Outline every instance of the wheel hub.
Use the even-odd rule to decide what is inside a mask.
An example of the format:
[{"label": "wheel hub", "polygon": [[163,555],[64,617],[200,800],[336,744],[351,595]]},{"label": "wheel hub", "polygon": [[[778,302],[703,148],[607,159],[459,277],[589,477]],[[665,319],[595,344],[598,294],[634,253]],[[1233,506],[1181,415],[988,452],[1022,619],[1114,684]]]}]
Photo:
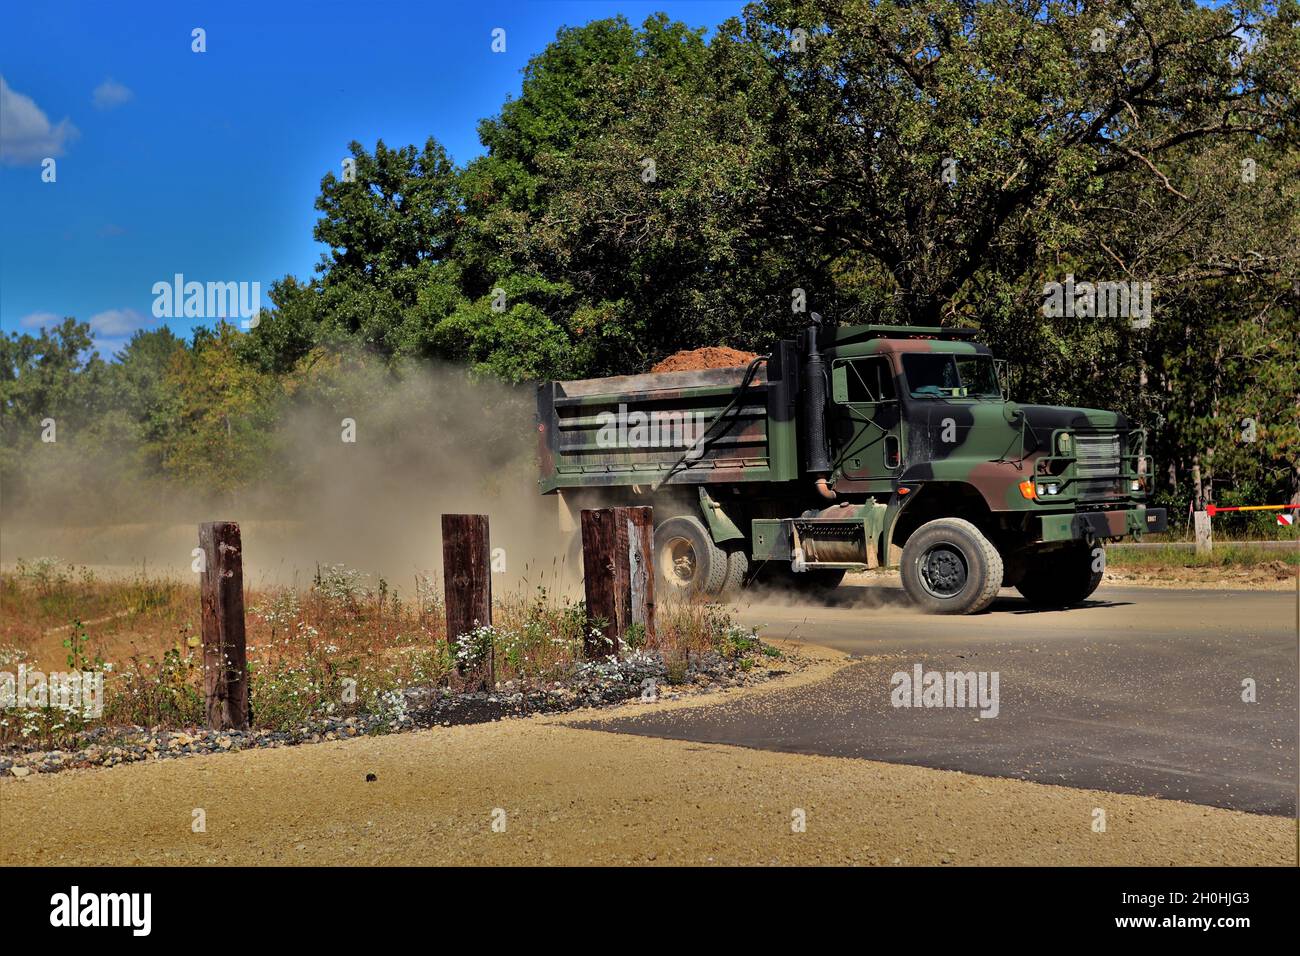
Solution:
[{"label": "wheel hub", "polygon": [[966,585],[968,570],[964,556],[955,548],[946,544],[940,544],[926,551],[919,560],[919,571],[922,584],[929,593],[938,598],[950,598],[960,593]]},{"label": "wheel hub", "polygon": [[686,538],[676,538],[666,543],[664,550],[664,555],[667,567],[671,569],[671,577],[674,583],[683,588],[687,587],[694,581],[697,571],[697,562],[694,548]]}]

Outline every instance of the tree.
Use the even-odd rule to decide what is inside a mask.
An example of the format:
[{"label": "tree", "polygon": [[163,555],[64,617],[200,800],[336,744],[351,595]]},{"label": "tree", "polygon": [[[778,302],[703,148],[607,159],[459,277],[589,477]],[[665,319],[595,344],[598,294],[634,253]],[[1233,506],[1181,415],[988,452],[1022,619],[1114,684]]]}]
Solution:
[{"label": "tree", "polygon": [[269,474],[274,465],[274,401],[278,393],[275,380],[239,360],[237,346],[240,332],[223,321],[215,331],[199,330],[191,349],[174,352],[163,383],[159,414],[167,424],[156,444],[164,473],[195,491],[228,494]]},{"label": "tree", "polygon": [[[356,337],[383,354],[431,356],[431,329],[460,303],[458,266],[451,258],[455,248],[460,204],[457,171],[440,145],[430,137],[419,152],[413,145],[392,151],[380,140],[371,155],[357,142],[350,143],[355,176],[346,180],[327,173],[316,206],[323,214],[315,227],[315,238],[331,247],[319,266],[317,337]],[[274,292],[287,304],[298,308],[297,289],[281,282]],[[304,341],[296,340],[295,351],[303,351]],[[295,316],[296,329],[308,324]]]},{"label": "tree", "polygon": [[[966,287],[983,269],[1017,275],[1037,257],[1038,246],[1069,242],[1070,232],[1057,236],[1052,228],[1070,204],[1092,201],[1125,177],[1142,176],[1164,185],[1160,163],[1181,147],[1245,136],[1295,142],[1300,56],[1294,1],[1277,4],[1284,19],[1268,18],[1257,1],[1210,10],[1187,0],[1120,0],[1116,2],[1040,2],[1036,0],[873,0],[773,0],[746,8],[743,27],[730,26],[727,42],[761,46],[770,67],[767,83],[792,156],[783,182],[773,185],[774,214],[800,223],[819,236],[812,255],[862,257],[873,275],[891,285],[897,313],[916,325],[956,320]],[[803,49],[791,48],[795,27],[810,35]]]}]

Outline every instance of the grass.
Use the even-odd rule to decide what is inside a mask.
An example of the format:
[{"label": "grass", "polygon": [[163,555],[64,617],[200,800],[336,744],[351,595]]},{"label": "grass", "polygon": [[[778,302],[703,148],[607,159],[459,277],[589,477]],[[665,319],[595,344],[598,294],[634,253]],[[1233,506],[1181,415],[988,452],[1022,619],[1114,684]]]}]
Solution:
[{"label": "grass", "polygon": [[1300,550],[1293,544],[1286,548],[1264,548],[1250,542],[1228,542],[1216,544],[1209,554],[1196,554],[1194,549],[1163,541],[1158,547],[1138,548],[1108,548],[1106,558],[1108,566],[1120,568],[1249,568],[1271,565],[1275,562],[1292,566],[1300,564]]},{"label": "grass", "polygon": [[[408,596],[386,581],[340,565],[317,567],[309,587],[245,588],[246,632],[253,728],[287,730],[324,717],[398,714],[403,706],[402,687],[441,686],[453,691],[477,688],[488,673],[525,691],[565,678],[582,660],[588,623],[584,603],[559,596],[542,583],[496,600],[493,624],[449,646],[439,585],[418,575]],[[104,671],[104,724],[168,728],[192,726],[203,722],[203,676],[198,583],[142,570],[124,578],[101,579],[88,569],[45,559],[19,563],[12,573],[0,574],[0,671],[86,669]],[[634,627],[621,637],[622,651],[653,651],[662,655],[671,681],[684,679],[692,656],[711,650],[733,659],[764,652],[761,643],[717,605],[661,605],[655,635]],[[70,742],[87,727],[86,721],[53,709],[0,710],[0,743],[40,742],[47,750]]]}]

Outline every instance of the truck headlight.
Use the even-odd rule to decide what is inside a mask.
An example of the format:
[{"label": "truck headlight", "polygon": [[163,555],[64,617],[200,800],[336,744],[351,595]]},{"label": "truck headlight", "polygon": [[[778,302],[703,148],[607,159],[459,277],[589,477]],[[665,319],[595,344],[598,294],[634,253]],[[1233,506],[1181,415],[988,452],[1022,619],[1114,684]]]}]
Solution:
[{"label": "truck headlight", "polygon": [[1071,437],[1069,433],[1061,433],[1057,440],[1057,449],[1059,455],[1067,456],[1071,454]]},{"label": "truck headlight", "polygon": [[1039,497],[1050,496],[1058,494],[1060,486],[1056,483],[1050,483],[1048,484],[1039,484],[1036,490]]},{"label": "truck headlight", "polygon": [[1142,489],[1142,484],[1141,480],[1135,480],[1130,481],[1130,488],[1132,492],[1140,492]]}]

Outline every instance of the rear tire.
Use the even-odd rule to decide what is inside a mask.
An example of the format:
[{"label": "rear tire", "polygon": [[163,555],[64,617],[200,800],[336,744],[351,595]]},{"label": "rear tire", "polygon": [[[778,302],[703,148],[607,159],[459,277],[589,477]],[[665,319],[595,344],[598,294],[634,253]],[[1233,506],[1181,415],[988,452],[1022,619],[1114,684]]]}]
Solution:
[{"label": "rear tire", "polygon": [[1093,548],[1084,543],[1058,551],[1044,554],[1028,568],[1016,588],[1035,607],[1062,608],[1081,604],[1097,589],[1104,575],[1104,563],[1101,570],[1095,570]]},{"label": "rear tire", "polygon": [[925,523],[910,536],[903,550],[900,569],[904,588],[914,603],[928,614],[974,614],[986,609],[998,594],[1003,578],[1003,562],[996,549],[975,525],[963,519],[943,518]]},{"label": "rear tire", "polygon": [[726,573],[721,593],[725,596],[733,596],[742,589],[749,574],[750,562],[743,543],[726,552]]},{"label": "rear tire", "polygon": [[663,595],[687,599],[699,596],[713,596],[721,593],[728,578],[728,556],[712,539],[700,520],[692,516],[676,516],[666,520],[654,530],[654,547],[658,592]]}]

